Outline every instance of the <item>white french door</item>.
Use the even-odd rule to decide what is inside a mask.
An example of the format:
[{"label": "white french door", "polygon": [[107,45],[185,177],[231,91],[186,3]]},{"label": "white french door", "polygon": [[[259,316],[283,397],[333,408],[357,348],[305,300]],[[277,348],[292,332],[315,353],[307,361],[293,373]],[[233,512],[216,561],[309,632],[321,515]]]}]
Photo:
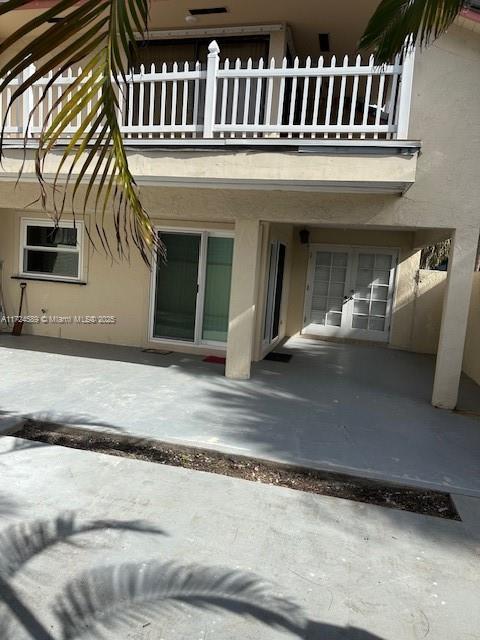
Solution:
[{"label": "white french door", "polygon": [[347,337],[377,341],[387,341],[389,336],[397,257],[397,250],[365,247],[340,247],[328,245],[311,245],[305,300],[304,325],[302,333],[329,336]]}]

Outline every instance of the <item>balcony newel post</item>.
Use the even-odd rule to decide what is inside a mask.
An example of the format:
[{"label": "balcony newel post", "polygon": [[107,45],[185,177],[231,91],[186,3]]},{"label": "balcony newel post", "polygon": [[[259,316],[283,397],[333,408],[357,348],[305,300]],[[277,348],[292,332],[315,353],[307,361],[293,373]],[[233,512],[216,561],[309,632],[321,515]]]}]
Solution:
[{"label": "balcony newel post", "polygon": [[408,137],[410,115],[412,96],[414,62],[415,50],[412,44],[408,43],[405,48],[404,59],[403,57],[401,80],[399,91],[397,123],[397,139],[407,139]]},{"label": "balcony newel post", "polygon": [[204,138],[213,138],[213,129],[215,122],[216,101],[217,93],[217,77],[219,66],[219,56],[220,48],[215,40],[209,44],[208,51],[206,81],[204,120]]},{"label": "balcony newel post", "polygon": [[[30,86],[23,94],[23,103],[22,116],[21,131],[25,137],[29,137],[31,124],[30,115],[34,107],[33,90]],[[21,82],[26,82],[35,72],[35,68],[34,64],[31,64],[23,70]]]}]

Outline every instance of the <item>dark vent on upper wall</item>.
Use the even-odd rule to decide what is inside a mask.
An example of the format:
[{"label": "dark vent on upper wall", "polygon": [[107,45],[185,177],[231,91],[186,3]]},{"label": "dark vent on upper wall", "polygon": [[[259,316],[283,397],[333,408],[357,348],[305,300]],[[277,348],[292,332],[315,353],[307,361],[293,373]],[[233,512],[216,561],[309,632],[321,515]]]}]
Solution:
[{"label": "dark vent on upper wall", "polygon": [[227,13],[227,11],[226,7],[212,7],[210,8],[190,9],[188,10],[190,14],[190,15],[195,16],[203,15],[220,14]]},{"label": "dark vent on upper wall", "polygon": [[320,52],[324,53],[325,52],[329,52],[330,50],[330,38],[329,33],[319,33],[319,38]]}]

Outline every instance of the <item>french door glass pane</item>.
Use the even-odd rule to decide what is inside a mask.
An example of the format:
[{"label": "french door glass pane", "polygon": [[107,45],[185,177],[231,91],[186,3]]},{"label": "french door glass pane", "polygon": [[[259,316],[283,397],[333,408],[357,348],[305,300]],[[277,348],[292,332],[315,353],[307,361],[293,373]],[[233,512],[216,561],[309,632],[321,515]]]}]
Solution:
[{"label": "french door glass pane", "polygon": [[343,299],[347,272],[348,252],[336,252],[318,251],[316,255],[312,297],[311,323],[327,326],[341,326],[343,306]]},{"label": "french door glass pane", "polygon": [[356,276],[353,313],[352,320],[352,328],[373,331],[384,331],[386,326],[387,306],[386,302],[388,298],[390,275],[390,271],[392,264],[392,258],[391,254],[358,253],[358,270]]},{"label": "french door glass pane", "polygon": [[161,233],[161,239],[166,246],[167,260],[164,264],[159,258],[157,265],[155,306],[154,321],[154,336],[180,340],[193,341],[195,336],[195,327],[198,271],[201,236],[197,234],[169,233]]},{"label": "french door glass pane", "polygon": [[222,237],[209,237],[207,246],[206,277],[202,336],[202,340],[226,342],[227,338],[231,279],[233,248],[233,239]]}]

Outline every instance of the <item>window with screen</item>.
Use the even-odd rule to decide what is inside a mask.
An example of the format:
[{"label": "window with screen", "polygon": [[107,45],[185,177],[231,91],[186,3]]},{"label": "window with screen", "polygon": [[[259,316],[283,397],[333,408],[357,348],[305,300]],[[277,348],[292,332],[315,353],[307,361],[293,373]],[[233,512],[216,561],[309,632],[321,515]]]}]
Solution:
[{"label": "window with screen", "polygon": [[81,252],[83,229],[81,223],[61,222],[57,225],[43,220],[27,220],[22,220],[20,256],[20,271],[22,275],[28,275],[53,279],[62,279],[79,280],[81,276]]}]

